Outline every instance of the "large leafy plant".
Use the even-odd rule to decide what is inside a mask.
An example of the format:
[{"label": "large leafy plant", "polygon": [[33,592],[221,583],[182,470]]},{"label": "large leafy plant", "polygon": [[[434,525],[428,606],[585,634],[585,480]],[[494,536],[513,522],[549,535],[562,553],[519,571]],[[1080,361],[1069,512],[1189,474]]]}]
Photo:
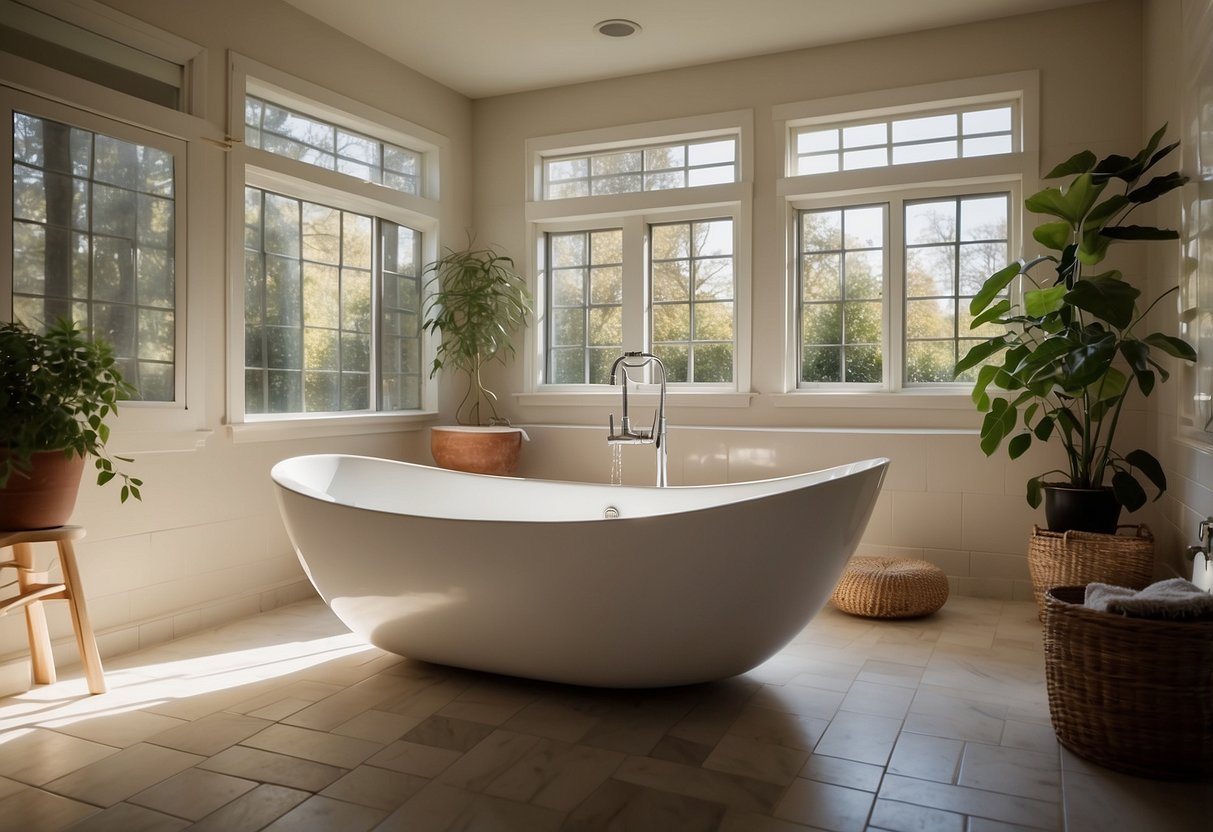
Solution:
[{"label": "large leafy plant", "polygon": [[488,403],[490,425],[507,421],[498,417],[495,407],[497,396],[483,384],[482,371],[485,364],[494,359],[504,362],[514,351],[511,336],[517,330],[526,326],[533,307],[525,279],[517,273],[512,259],[490,248],[459,250],[446,249],[442,257],[425,266],[425,273],[434,275],[426,284],[428,295],[425,303],[423,328],[428,334],[442,333],[431,370],[430,378],[446,367],[467,374],[467,391],[455,412],[459,424],[482,425],[481,401]]},{"label": "large leafy plant", "polygon": [[[1161,145],[1165,124],[1134,157],[1112,155],[1100,160],[1090,151],[1082,151],[1050,171],[1046,179],[1070,177],[1064,186],[1047,188],[1025,200],[1027,210],[1053,218],[1035,227],[1033,238],[1052,253],[1011,264],[989,277],[972,303],[973,329],[993,321],[1004,325],[1006,331],[974,346],[956,365],[955,374],[980,366],[972,395],[979,411],[986,413],[980,432],[980,447],[990,456],[1006,441],[1009,457],[1018,458],[1035,442],[1059,438],[1066,452],[1067,468],[1048,471],[1027,481],[1027,500],[1032,507],[1039,507],[1046,477],[1054,477],[1073,487],[1100,488],[1109,482],[1118,501],[1132,512],[1148,500],[1141,477],[1157,488],[1156,500],[1167,487],[1164,471],[1156,458],[1142,448],[1121,453],[1113,444],[1125,401],[1134,388],[1149,397],[1157,382],[1169,377],[1153,350],[1190,362],[1196,353],[1184,340],[1159,332],[1141,335],[1137,332],[1152,307],[1178,287],[1167,290],[1144,309],[1138,304],[1142,293],[1114,269],[1086,274],[1104,261],[1112,243],[1178,239],[1177,231],[1127,223],[1136,209],[1183,185],[1188,178],[1175,171],[1142,179],[1179,144]],[[1051,273],[1039,280],[1035,272],[1048,269]]]},{"label": "large leafy plant", "polygon": [[101,341],[88,341],[73,322],[60,320],[41,335],[18,322],[0,322],[0,451],[0,488],[7,484],[11,476],[29,476],[33,453],[51,451],[94,457],[99,486],[117,478],[121,480],[120,500],[141,499],[142,481],[116,469],[112,460],[132,461],[124,457],[110,457],[105,447],[111,432],[106,420],[117,411],[117,402],[132,396],[134,388],[123,380],[109,345]]}]

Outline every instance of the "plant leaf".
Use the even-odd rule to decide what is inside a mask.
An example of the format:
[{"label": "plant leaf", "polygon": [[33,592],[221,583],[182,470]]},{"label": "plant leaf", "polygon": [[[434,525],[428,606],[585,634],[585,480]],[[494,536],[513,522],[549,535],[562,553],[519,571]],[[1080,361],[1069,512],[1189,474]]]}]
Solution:
[{"label": "plant leaf", "polygon": [[1049,249],[1060,251],[1068,244],[1073,230],[1070,224],[1064,221],[1056,221],[1038,225],[1032,232],[1033,238]]},{"label": "plant leaf", "polygon": [[1008,454],[1011,459],[1016,459],[1022,455],[1030,446],[1032,442],[1032,433],[1023,432],[1012,437],[1008,444]]},{"label": "plant leaf", "polygon": [[1024,293],[1024,305],[1025,311],[1030,317],[1041,318],[1048,314],[1058,311],[1063,306],[1063,298],[1066,293],[1066,287],[1062,285],[1036,290],[1031,290]]},{"label": "plant leaf", "polygon": [[1129,452],[1124,459],[1145,475],[1158,490],[1155,500],[1159,498],[1166,489],[1167,481],[1164,470],[1158,460],[1148,452],[1139,449]]},{"label": "plant leaf", "polygon": [[1067,302],[1094,315],[1120,329],[1127,327],[1132,321],[1135,301],[1140,295],[1140,291],[1126,282],[1113,277],[1098,276],[1093,278],[1079,280],[1065,296]]},{"label": "plant leaf", "polygon": [[1009,284],[1021,273],[1022,263],[1017,261],[996,272],[987,279],[970,304],[970,313],[975,316],[979,314],[1006,289]]},{"label": "plant leaf", "polygon": [[1149,396],[1155,383],[1155,374],[1150,370],[1148,357],[1149,347],[1139,341],[1130,339],[1121,342],[1119,349],[1134,374],[1140,389],[1144,396]]},{"label": "plant leaf", "polygon": [[1161,350],[1174,357],[1193,362],[1196,358],[1196,352],[1187,342],[1177,337],[1166,335],[1162,333],[1152,333],[1141,340],[1146,343]]},{"label": "plant leaf", "polygon": [[1003,335],[974,345],[969,351],[956,365],[953,372],[953,378],[957,377],[966,370],[975,366],[990,356],[1007,346],[1007,336]]},{"label": "plant leaf", "polygon": [[1049,179],[1089,172],[1095,166],[1097,158],[1090,150],[1083,150],[1053,168],[1044,178]]},{"label": "plant leaf", "polygon": [[1153,227],[1131,225],[1129,226],[1113,226],[1104,228],[1099,232],[1105,236],[1113,239],[1128,240],[1142,240],[1151,241],[1180,239],[1177,231],[1170,229],[1164,229]]},{"label": "plant leaf", "polygon": [[1003,298],[980,314],[974,318],[970,324],[970,330],[974,330],[986,323],[998,319],[1007,313],[1012,308],[1009,299]]},{"label": "plant leaf", "polygon": [[1042,491],[1042,482],[1040,477],[1033,477],[1027,481],[1026,496],[1027,501],[1032,508],[1039,508],[1041,503]]},{"label": "plant leaf", "polygon": [[1150,202],[1170,191],[1180,187],[1188,181],[1188,177],[1177,171],[1155,177],[1146,184],[1135,189],[1127,194],[1127,199],[1135,204],[1140,204]]},{"label": "plant leaf", "polygon": [[1147,500],[1147,496],[1143,488],[1129,472],[1118,470],[1113,475],[1112,484],[1113,492],[1120,503],[1130,511],[1135,511],[1143,506]]},{"label": "plant leaf", "polygon": [[1039,421],[1034,429],[1034,433],[1037,439],[1043,442],[1048,440],[1051,436],[1054,430],[1055,422],[1052,417],[1046,416]]}]

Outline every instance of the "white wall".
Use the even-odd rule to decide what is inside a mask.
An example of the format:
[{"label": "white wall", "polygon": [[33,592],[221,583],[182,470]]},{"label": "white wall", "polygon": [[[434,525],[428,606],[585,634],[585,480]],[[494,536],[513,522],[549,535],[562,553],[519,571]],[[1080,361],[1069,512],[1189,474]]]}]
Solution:
[{"label": "white wall", "polygon": [[[201,432],[183,435],[130,435],[119,418],[111,449],[138,448],[131,472],[145,481],[143,503],[119,506],[116,489],[84,484],[73,520],[89,532],[78,548],[90,610],[103,654],[128,651],[312,594],[281,526],[267,471],[276,461],[296,454],[339,451],[397,458],[418,457],[424,431],[235,443],[224,425],[226,378],[224,153],[207,145],[189,173],[191,189],[203,188],[204,230],[187,241],[202,267],[191,272],[190,327],[201,328],[202,351],[188,356],[188,372],[204,376],[202,401],[190,401],[190,409],[203,413]],[[207,48],[207,120],[223,131],[227,112],[227,50],[231,50],[435,131],[450,140],[450,157],[444,188],[443,240],[457,245],[471,219],[471,104],[466,98],[374,52],[276,0],[207,0],[203,2],[164,2],[160,0],[109,0],[109,6]],[[22,614],[0,617],[0,692],[24,689],[29,683],[25,627]],[[60,663],[77,660],[64,603],[47,604]]]},{"label": "white wall", "polygon": [[[1182,383],[1171,383],[1151,399],[1150,433],[1166,470],[1169,488],[1160,505],[1158,574],[1189,576],[1192,562],[1182,555],[1184,549],[1195,542],[1198,521],[1213,516],[1213,447],[1206,442],[1185,438],[1179,428],[1179,397],[1190,393]],[[1193,57],[1210,52],[1208,38],[1213,26],[1213,0],[1148,0],[1144,8],[1144,134],[1169,121],[1173,138],[1190,139],[1187,123],[1198,103],[1189,87],[1193,74]],[[1195,199],[1201,172],[1196,169],[1194,146],[1182,146],[1183,171],[1191,177],[1190,184],[1157,203],[1156,223],[1194,235],[1199,231],[1190,215],[1186,229],[1183,203]],[[1153,248],[1149,268],[1152,284],[1151,298],[1179,283],[1181,276],[1179,246],[1160,246]],[[1178,301],[1160,304],[1150,322],[1152,328],[1178,335]],[[1202,83],[1206,102],[1213,79],[1209,74],[1213,61],[1206,63]],[[1199,187],[1207,202],[1210,185],[1207,169]],[[1210,256],[1207,227],[1204,256]]]}]

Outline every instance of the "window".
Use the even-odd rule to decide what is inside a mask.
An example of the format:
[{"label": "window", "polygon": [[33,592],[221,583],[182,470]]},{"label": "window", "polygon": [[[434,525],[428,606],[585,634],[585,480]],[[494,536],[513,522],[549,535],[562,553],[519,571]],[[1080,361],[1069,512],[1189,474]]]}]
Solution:
[{"label": "window", "polygon": [[654,224],[649,228],[652,335],[653,352],[663,361],[670,382],[731,383],[734,377],[734,221],[726,218],[686,222]]},{"label": "window", "polygon": [[14,318],[38,330],[62,317],[74,319],[91,337],[103,338],[113,346],[120,370],[144,401],[170,402],[179,398],[178,357],[178,204],[182,143],[78,112],[80,125],[13,109],[12,209],[12,305]]},{"label": "window", "polygon": [[[569,404],[587,402],[573,395],[609,383],[610,366],[624,351],[649,351],[663,360],[669,382],[684,394],[701,392],[731,404],[725,393],[749,390],[749,228],[752,155],[747,147],[751,115],[748,110],[529,140],[533,162],[527,216],[535,248],[537,305],[542,320],[529,336],[535,338],[530,392],[559,394]],[[707,397],[688,397],[684,400],[708,404]]]},{"label": "window", "polygon": [[328,170],[332,170],[410,194],[420,194],[420,153],[372,138],[270,103],[248,95],[245,100],[245,140],[248,145]]},{"label": "window", "polygon": [[232,315],[239,324],[231,344],[239,381],[232,385],[233,420],[253,422],[307,417],[420,411],[427,406],[426,346],[421,327],[424,264],[437,255],[438,175],[439,136],[239,57],[233,64],[249,94],[233,105],[243,118],[246,140],[233,151],[243,204],[243,254],[232,270],[240,280]]},{"label": "window", "polygon": [[555,199],[694,187],[735,182],[737,178],[737,141],[733,136],[628,148],[623,150],[548,158],[543,161],[543,195],[545,199]]},{"label": "window", "polygon": [[993,322],[972,331],[969,304],[989,275],[1007,265],[1016,250],[1023,183],[1036,175],[1035,139],[1028,123],[1035,125],[1035,75],[1025,74],[892,91],[882,96],[857,96],[865,104],[884,104],[864,111],[831,113],[822,108],[846,104],[845,99],[775,108],[787,124],[788,176],[776,185],[788,203],[793,268],[789,288],[795,316],[790,324],[797,337],[789,350],[789,387],[810,391],[946,391],[974,381],[978,367],[955,379],[951,370],[973,345],[999,331]]},{"label": "window", "polygon": [[[247,413],[305,413],[371,409],[374,401],[384,410],[413,409],[420,407],[420,233],[395,223],[250,187],[245,194],[245,409]],[[377,329],[391,334],[384,338],[384,367],[377,392],[372,392],[373,334]],[[380,310],[379,327],[372,325],[375,307]]]},{"label": "window", "polygon": [[794,130],[795,170],[800,175],[812,174],[1010,153],[1015,150],[1014,109],[1010,104],[993,108],[983,107],[890,120],[871,121],[820,128],[809,126]]}]

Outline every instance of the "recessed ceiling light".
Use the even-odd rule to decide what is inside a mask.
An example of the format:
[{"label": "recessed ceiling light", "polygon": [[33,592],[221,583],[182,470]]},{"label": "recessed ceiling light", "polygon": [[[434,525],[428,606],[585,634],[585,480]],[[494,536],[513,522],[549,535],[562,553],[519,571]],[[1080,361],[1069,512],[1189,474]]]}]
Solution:
[{"label": "recessed ceiling light", "polygon": [[614,38],[624,38],[632,36],[641,31],[641,26],[633,21],[622,19],[608,19],[596,23],[593,28],[597,32],[607,37]]}]

